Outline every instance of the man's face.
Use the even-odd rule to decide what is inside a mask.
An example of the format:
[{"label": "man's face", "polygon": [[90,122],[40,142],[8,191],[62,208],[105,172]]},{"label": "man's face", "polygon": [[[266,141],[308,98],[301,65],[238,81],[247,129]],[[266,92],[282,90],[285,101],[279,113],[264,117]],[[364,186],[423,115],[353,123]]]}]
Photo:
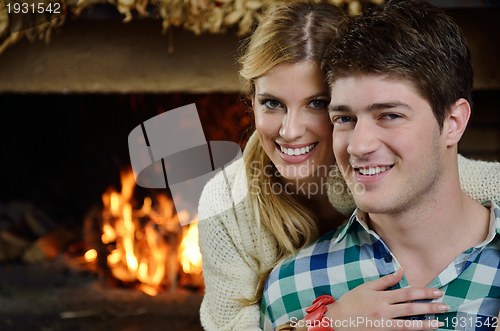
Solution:
[{"label": "man's face", "polygon": [[334,124],[333,147],[337,161],[360,209],[371,214],[389,214],[401,212],[418,205],[425,200],[440,183],[443,171],[444,156],[446,144],[430,105],[415,89],[409,81],[391,79],[381,75],[355,76],[338,79],[332,86],[330,109],[330,117]]}]

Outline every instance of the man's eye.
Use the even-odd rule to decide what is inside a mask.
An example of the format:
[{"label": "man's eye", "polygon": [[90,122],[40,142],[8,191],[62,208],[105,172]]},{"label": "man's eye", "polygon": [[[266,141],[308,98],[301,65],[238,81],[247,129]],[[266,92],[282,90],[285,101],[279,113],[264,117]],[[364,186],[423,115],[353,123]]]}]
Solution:
[{"label": "man's eye", "polygon": [[266,100],[262,103],[267,107],[272,109],[274,108],[278,108],[282,105],[281,104],[279,101],[270,99],[271,100]]},{"label": "man's eye", "polygon": [[401,118],[401,116],[397,114],[389,113],[388,114],[384,114],[383,113],[382,118],[392,120],[396,119]]},{"label": "man's eye", "polygon": [[333,123],[337,123],[339,124],[351,122],[353,119],[351,117],[347,116],[337,116],[339,117],[335,117],[332,119]]}]

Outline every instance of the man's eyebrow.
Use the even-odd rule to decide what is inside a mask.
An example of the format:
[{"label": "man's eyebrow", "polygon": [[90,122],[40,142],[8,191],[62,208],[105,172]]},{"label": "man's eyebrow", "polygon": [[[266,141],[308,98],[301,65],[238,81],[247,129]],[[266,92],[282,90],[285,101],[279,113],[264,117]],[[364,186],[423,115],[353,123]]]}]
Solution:
[{"label": "man's eyebrow", "polygon": [[339,111],[349,111],[352,109],[349,106],[340,104],[342,105],[331,105],[328,107],[328,111],[330,112]]},{"label": "man's eyebrow", "polygon": [[379,103],[375,103],[371,105],[366,108],[368,111],[381,110],[394,108],[398,107],[402,107],[406,108],[411,109],[411,108],[408,104],[396,101],[396,102]]},{"label": "man's eyebrow", "polygon": [[[386,103],[376,103],[372,104],[367,107],[366,106],[366,110],[371,111],[390,109],[398,107],[402,107],[406,108],[411,109],[411,108],[408,104],[400,102],[388,102]],[[329,106],[329,112],[340,111],[347,111],[345,112],[351,111],[351,108],[347,105],[339,104],[341,105],[333,105]]]}]

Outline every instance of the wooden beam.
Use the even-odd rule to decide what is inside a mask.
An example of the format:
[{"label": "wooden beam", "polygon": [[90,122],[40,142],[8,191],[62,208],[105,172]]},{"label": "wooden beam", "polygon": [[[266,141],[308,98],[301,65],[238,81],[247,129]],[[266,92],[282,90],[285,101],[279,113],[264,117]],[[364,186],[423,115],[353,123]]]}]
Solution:
[{"label": "wooden beam", "polygon": [[[137,20],[124,24],[119,20],[86,20],[69,22],[53,35],[49,46],[41,41],[30,42],[25,40],[7,49],[0,57],[0,93],[166,93],[182,91],[195,93],[216,92],[239,92],[238,66],[236,63],[238,38],[235,33],[195,35],[191,32],[175,28],[170,35],[173,39],[161,34],[161,20]],[[169,47],[173,47],[173,53],[169,55]]]},{"label": "wooden beam", "polygon": [[[216,35],[208,34],[197,36],[180,28],[172,30],[173,39],[161,34],[161,21],[136,19],[126,24],[119,19],[85,20],[81,19],[67,23],[54,34],[49,45],[41,41],[29,42],[25,40],[7,49],[0,57],[0,93],[167,93],[178,92],[199,93],[222,92],[239,92],[240,86],[237,72],[239,67],[236,61],[240,39],[236,35],[236,31]],[[499,8],[483,9],[460,9],[448,10],[463,29],[471,50],[475,75],[474,89],[479,90],[489,90],[500,89],[500,62],[497,57],[500,52],[500,32]],[[169,54],[169,43],[173,46],[174,53]]]}]

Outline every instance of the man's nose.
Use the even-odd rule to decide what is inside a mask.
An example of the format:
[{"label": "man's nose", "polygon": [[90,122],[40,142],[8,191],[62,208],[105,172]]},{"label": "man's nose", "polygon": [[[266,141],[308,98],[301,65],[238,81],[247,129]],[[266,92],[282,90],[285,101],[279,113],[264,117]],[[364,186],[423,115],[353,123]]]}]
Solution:
[{"label": "man's nose", "polygon": [[361,157],[365,155],[369,154],[375,151],[379,148],[380,144],[380,140],[378,138],[376,125],[369,120],[362,120],[358,119],[350,137],[349,143],[347,148],[347,152],[352,156],[357,157]]}]

